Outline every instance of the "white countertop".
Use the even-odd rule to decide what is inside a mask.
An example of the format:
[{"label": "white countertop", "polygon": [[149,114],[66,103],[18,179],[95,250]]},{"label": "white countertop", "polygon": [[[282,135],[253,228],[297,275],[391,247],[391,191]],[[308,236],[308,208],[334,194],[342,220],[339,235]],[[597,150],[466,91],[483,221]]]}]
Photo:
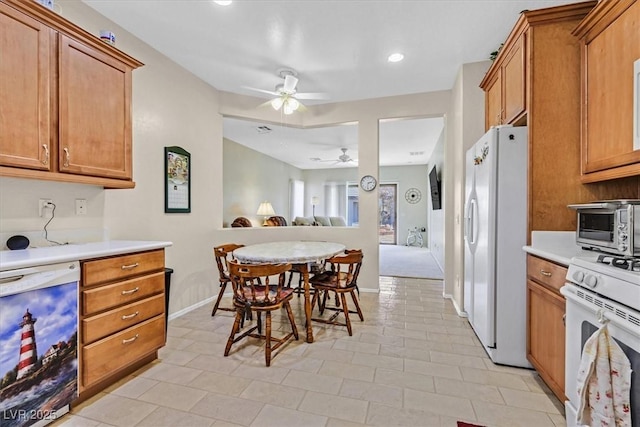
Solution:
[{"label": "white countertop", "polygon": [[524,246],[523,249],[526,252],[557,263],[566,266],[568,266],[572,257],[579,256],[588,256],[593,255],[593,252],[584,250],[576,244],[575,232],[559,231],[532,231],[531,246]]},{"label": "white countertop", "polygon": [[75,261],[149,250],[164,248],[172,245],[172,242],[164,241],[131,241],[113,240],[80,244],[72,244],[46,247],[11,251],[0,251],[0,271],[51,264],[62,262]]}]

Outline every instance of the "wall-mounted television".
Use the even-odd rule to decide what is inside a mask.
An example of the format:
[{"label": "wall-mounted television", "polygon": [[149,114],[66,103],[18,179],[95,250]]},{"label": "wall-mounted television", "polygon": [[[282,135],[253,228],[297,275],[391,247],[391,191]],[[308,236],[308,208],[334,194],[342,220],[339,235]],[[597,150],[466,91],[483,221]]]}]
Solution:
[{"label": "wall-mounted television", "polygon": [[429,174],[429,178],[430,190],[432,205],[433,210],[441,210],[441,183],[438,177],[436,166],[434,166],[431,170]]}]

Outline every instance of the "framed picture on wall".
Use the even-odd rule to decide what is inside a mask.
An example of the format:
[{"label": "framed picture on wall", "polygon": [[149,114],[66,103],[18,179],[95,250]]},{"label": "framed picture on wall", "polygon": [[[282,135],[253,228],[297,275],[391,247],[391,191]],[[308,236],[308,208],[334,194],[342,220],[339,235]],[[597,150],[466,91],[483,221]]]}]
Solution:
[{"label": "framed picture on wall", "polygon": [[179,147],[173,146],[164,148],[165,158],[165,213],[190,213],[191,197],[190,184],[191,166],[190,153]]}]

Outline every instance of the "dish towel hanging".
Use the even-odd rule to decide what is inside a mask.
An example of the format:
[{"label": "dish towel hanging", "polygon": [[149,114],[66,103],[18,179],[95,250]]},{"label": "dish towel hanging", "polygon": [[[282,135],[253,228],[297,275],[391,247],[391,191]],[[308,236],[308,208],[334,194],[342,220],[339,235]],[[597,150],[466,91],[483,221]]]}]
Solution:
[{"label": "dish towel hanging", "polygon": [[578,424],[596,427],[616,427],[631,426],[630,400],[631,376],[631,364],[621,348],[611,337],[606,323],[585,342],[577,377],[578,406],[577,419]]}]

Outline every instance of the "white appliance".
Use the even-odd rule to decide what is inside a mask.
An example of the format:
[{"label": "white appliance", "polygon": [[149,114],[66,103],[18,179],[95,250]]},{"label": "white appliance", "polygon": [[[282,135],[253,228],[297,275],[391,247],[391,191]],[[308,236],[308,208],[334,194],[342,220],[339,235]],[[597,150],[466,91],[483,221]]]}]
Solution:
[{"label": "white appliance", "polygon": [[559,290],[566,298],[565,394],[568,399],[565,403],[567,427],[577,426],[577,409],[579,405],[577,387],[577,374],[585,341],[605,323],[608,323],[608,331],[623,351],[631,363],[632,372],[630,398],[631,427],[640,427],[640,259],[616,257],[611,255],[594,253],[591,257],[576,257],[571,260],[566,277],[567,283]]},{"label": "white appliance", "polygon": [[78,308],[78,284],[80,277],[79,261],[4,271],[0,271],[0,350],[0,423],[3,427],[44,426],[68,412],[71,401],[77,399],[78,362],[77,358]]},{"label": "white appliance", "polygon": [[466,153],[465,218],[465,233],[464,307],[470,323],[489,356],[495,363],[523,367],[531,367],[526,358],[526,255],[522,249],[526,244],[527,216],[527,127],[500,126],[491,129]]}]

